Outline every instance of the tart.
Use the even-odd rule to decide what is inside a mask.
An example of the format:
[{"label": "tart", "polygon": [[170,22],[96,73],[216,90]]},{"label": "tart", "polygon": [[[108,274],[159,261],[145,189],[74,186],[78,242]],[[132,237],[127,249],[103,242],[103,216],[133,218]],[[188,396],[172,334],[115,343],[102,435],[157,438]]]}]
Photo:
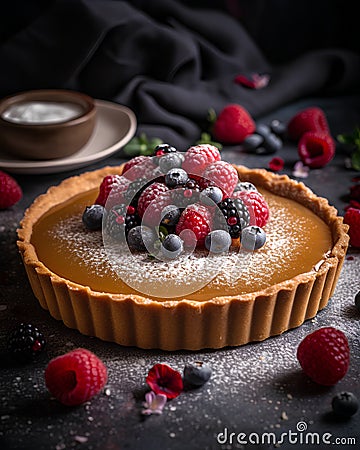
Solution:
[{"label": "tart", "polygon": [[[346,253],[348,244],[347,226],[326,199],[318,197],[302,183],[291,179],[285,175],[277,175],[265,170],[234,166],[240,181],[254,184],[270,207],[270,219],[264,227],[267,237],[266,244],[257,251],[246,253],[245,265],[239,266],[239,253],[208,255],[202,249],[170,261],[158,261],[140,254],[117,255],[118,263],[117,268],[111,263],[101,231],[90,231],[84,228],[81,218],[85,207],[96,201],[101,183],[105,176],[122,174],[124,166],[108,167],[69,178],[37,198],[26,212],[18,230],[18,244],[32,289],[41,306],[49,311],[52,316],[84,334],[123,345],[167,350],[215,348],[241,345],[275,336],[298,326],[324,308],[334,291]],[[217,269],[209,278],[203,279],[200,274],[211,273],[210,267]]]}]

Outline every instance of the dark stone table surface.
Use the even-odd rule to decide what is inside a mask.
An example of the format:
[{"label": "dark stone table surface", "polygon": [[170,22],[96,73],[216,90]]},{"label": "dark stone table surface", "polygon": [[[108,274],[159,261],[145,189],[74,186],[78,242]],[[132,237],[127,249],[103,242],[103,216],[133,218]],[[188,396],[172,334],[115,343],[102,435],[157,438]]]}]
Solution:
[{"label": "dark stone table surface", "polygon": [[[120,152],[107,160],[80,170],[44,175],[14,175],[24,190],[23,199],[12,208],[0,212],[0,335],[2,352],[9,329],[19,321],[30,321],[42,329],[48,342],[45,354],[40,360],[28,365],[15,365],[2,357],[0,385],[0,449],[69,449],[73,448],[101,450],[136,449],[254,449],[277,448],[287,449],[302,448],[360,448],[360,412],[348,420],[338,420],[331,412],[331,398],[340,391],[351,391],[360,398],[359,378],[360,358],[360,314],[354,306],[354,296],[360,289],[360,252],[350,249],[335,292],[326,309],[300,327],[265,341],[240,347],[217,350],[167,352],[124,347],[82,335],[52,318],[39,305],[30,288],[16,245],[16,229],[25,210],[37,196],[69,176],[107,165],[117,165],[124,161],[124,155]],[[45,387],[44,370],[49,359],[77,347],[85,347],[97,354],[107,366],[109,377],[105,391],[82,406],[68,409],[51,398]],[[348,374],[334,387],[322,387],[311,382],[302,372],[296,359],[296,347],[305,336],[319,327],[332,325],[342,329],[347,335],[351,351],[351,362]],[[167,404],[162,415],[145,418],[140,415],[144,394],[146,373],[156,363],[165,363],[180,371],[188,360],[203,360],[213,368],[213,376],[203,388],[185,392]],[[266,123],[273,118],[288,120],[295,111],[310,105],[317,105],[325,110],[334,136],[341,132],[349,132],[360,123],[360,102],[358,97],[345,96],[340,98],[311,99],[287,106],[262,119]],[[325,168],[311,171],[309,177],[302,181],[319,195],[327,198],[342,214],[355,171],[344,168],[346,152],[338,148],[336,158]],[[251,156],[240,152],[238,146],[223,150],[223,159],[252,167],[266,167],[272,156]],[[295,145],[287,143],[279,153],[286,163],[283,173],[291,174],[293,165],[298,159]],[[267,436],[276,436],[277,444],[267,441]]]}]

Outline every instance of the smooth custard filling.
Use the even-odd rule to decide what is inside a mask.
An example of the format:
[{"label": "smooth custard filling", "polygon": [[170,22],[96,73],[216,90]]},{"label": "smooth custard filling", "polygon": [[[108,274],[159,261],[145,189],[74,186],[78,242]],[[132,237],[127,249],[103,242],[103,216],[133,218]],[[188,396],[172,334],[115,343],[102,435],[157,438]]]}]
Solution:
[{"label": "smooth custard filling", "polygon": [[328,226],[310,210],[293,200],[278,196],[266,190],[260,190],[269,206],[271,214],[269,221],[265,228],[267,239],[263,248],[251,253],[232,251],[223,255],[214,255],[210,257],[203,252],[196,252],[190,255],[182,255],[175,260],[162,262],[148,258],[143,254],[123,254],[117,249],[116,263],[110,263],[107,251],[104,247],[101,231],[90,231],[85,228],[81,219],[85,207],[93,203],[97,193],[95,189],[74,197],[63,203],[52,208],[38,220],[34,227],[31,242],[35,248],[39,259],[47,268],[61,277],[100,292],[128,294],[138,294],[161,301],[185,298],[203,302],[215,297],[239,295],[258,291],[312,270],[322,260],[333,245],[331,232]]}]

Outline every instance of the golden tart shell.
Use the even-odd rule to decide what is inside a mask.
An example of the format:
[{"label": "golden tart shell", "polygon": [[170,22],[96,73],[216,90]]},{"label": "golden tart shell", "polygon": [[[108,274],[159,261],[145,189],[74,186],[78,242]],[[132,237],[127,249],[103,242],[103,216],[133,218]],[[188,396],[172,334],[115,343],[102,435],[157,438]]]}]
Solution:
[{"label": "golden tart shell", "polygon": [[83,334],[124,345],[167,350],[217,348],[242,345],[254,341],[260,341],[299,326],[306,320],[314,317],[318,311],[325,307],[335,288],[348,247],[347,226],[326,199],[318,197],[302,183],[297,182],[284,175],[277,175],[261,169],[248,169],[242,166],[236,167],[241,181],[248,181],[275,194],[292,199],[310,209],[329,226],[333,239],[333,248],[313,270],[257,292],[235,296],[218,297],[202,302],[191,300],[179,300],[158,301],[138,295],[113,294],[93,291],[88,287],[67,280],[50,271],[38,258],[31,239],[34,224],[51,208],[80,193],[98,187],[105,175],[121,173],[122,166],[104,168],[66,179],[60,185],[49,188],[47,192],[36,199],[26,212],[18,230],[18,245],[33,292],[43,308],[48,310],[53,317],[64,322],[66,326],[79,330]]}]

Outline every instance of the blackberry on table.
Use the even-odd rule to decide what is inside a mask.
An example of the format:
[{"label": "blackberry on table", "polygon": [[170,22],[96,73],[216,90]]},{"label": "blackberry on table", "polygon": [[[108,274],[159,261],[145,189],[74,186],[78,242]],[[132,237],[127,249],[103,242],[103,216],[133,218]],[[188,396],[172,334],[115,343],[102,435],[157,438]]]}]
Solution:
[{"label": "blackberry on table", "polygon": [[32,360],[42,353],[46,345],[46,341],[44,336],[37,327],[29,323],[22,323],[15,329],[14,329],[9,338],[8,348],[11,355],[16,359],[22,361]]}]

